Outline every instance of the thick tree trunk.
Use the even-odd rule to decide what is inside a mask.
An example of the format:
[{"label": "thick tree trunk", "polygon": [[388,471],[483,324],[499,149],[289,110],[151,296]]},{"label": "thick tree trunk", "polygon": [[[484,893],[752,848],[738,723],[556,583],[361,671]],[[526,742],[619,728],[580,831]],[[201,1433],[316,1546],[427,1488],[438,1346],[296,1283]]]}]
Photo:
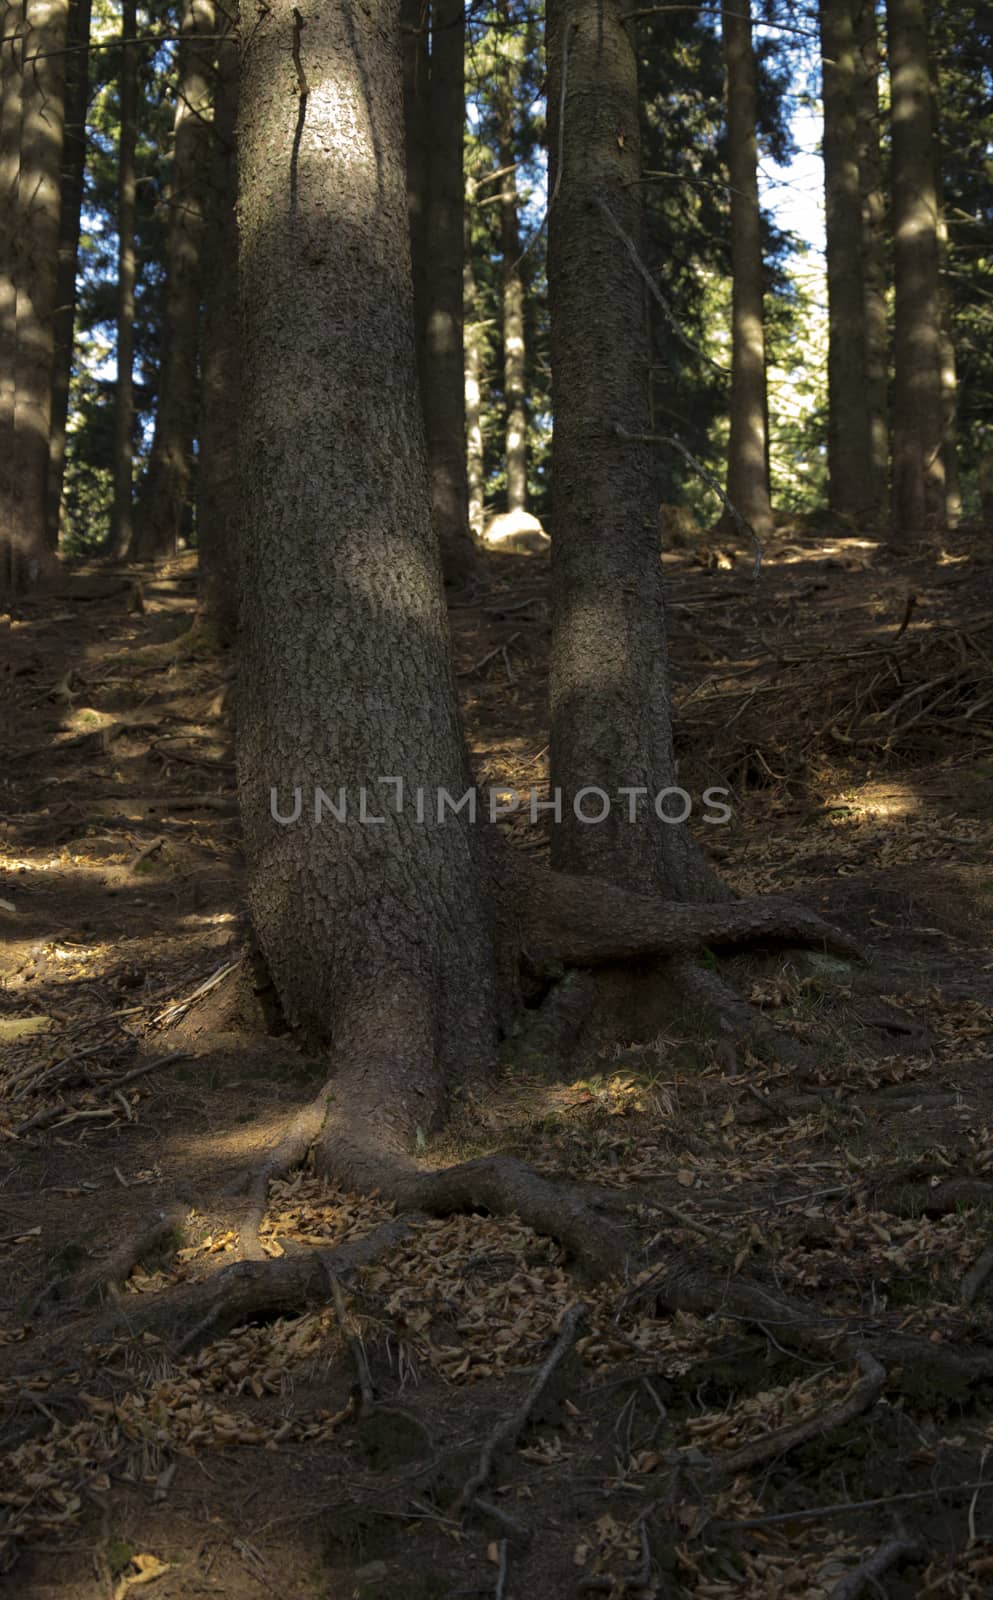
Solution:
[{"label": "thick tree trunk", "polygon": [[824,119],[823,150],[825,185],[827,280],[829,309],[828,398],[828,459],[831,510],[860,524],[872,520],[875,504],[867,398],[862,209],[857,140],[855,42],[851,0],[821,0],[820,11]]},{"label": "thick tree trunk", "polygon": [[[562,793],[562,821],[553,830],[553,865],[683,897],[715,887],[685,828],[661,824],[652,808],[656,794],[677,784],[673,754],[654,463],[650,444],[618,440],[616,426],[641,435],[650,429],[645,376],[649,350],[641,280],[610,218],[638,245],[642,210],[636,58],[618,0],[551,0],[548,16],[549,193],[549,294],[553,383],[553,632],[550,671],[552,787]],[[586,825],[575,816],[575,796],[591,786],[605,790],[614,802],[605,822]],[[594,816],[603,803],[590,795],[585,810]],[[627,821],[627,787],[637,820]],[[559,119],[564,77],[564,121]]]},{"label": "thick tree trunk", "polygon": [[8,0],[2,11],[2,31],[0,35],[0,596],[12,590],[17,572],[16,549],[19,479],[15,466],[16,325],[16,243],[18,236],[18,187],[20,160],[22,66],[21,57],[24,30],[20,7]]},{"label": "thick tree trunk", "polygon": [[86,117],[88,102],[88,50],[92,0],[71,0],[69,24],[69,51],[66,60],[65,120],[61,188],[60,235],[54,333],[55,343],[51,409],[51,428],[48,479],[48,543],[53,550],[59,543],[76,302],[76,284],[80,221],[87,148]]},{"label": "thick tree trunk", "polygon": [[945,489],[942,453],[941,334],[939,279],[938,217],[933,140],[932,97],[924,0],[888,0],[887,9],[891,86],[892,176],[895,279],[895,333],[893,507],[895,532],[906,537],[945,526]]},{"label": "thick tree trunk", "polygon": [[[111,517],[111,548],[120,558],[126,555],[133,540],[133,455],[134,403],[133,380],[136,259],[135,244],[136,169],[135,164],[138,108],[138,46],[125,45],[122,53],[119,84],[120,118],[118,164],[118,257],[116,335],[116,376],[114,418],[114,490]],[[137,29],[136,0],[122,0],[121,23],[124,38],[135,38]]]},{"label": "thick tree trunk", "polygon": [[886,201],[880,145],[879,50],[876,0],[856,0],[856,127],[862,219],[862,242],[866,400],[872,473],[874,521],[885,517],[889,503],[889,421],[887,388],[889,348],[886,299]]},{"label": "thick tree trunk", "polygon": [[473,192],[471,186],[466,195],[466,220],[464,249],[463,300],[465,320],[464,335],[464,381],[466,436],[466,462],[469,523],[474,536],[482,539],[485,517],[485,472],[482,406],[483,352],[481,330],[478,325],[479,305],[472,257],[469,213]]},{"label": "thick tree trunk", "polygon": [[421,391],[425,419],[432,507],[446,581],[463,584],[478,571],[478,553],[469,527],[464,404],[463,289],[464,234],[463,149],[465,114],[464,83],[465,14],[463,0],[433,0],[430,65],[430,111],[428,142],[426,228],[423,243],[424,343],[421,370]]},{"label": "thick tree trunk", "polygon": [[426,285],[424,279],[426,259],[428,136],[430,105],[430,0],[401,0],[401,23],[405,164],[408,219],[411,249],[416,354],[419,376],[423,370],[426,316]]},{"label": "thick tree trunk", "polygon": [[175,554],[189,500],[198,393],[197,362],[202,275],[201,264],[204,176],[209,150],[210,74],[215,23],[214,0],[183,0],[178,76],[173,169],[166,248],[166,269],[155,429],[147,476],[139,498],[139,516],[132,553],[141,560],[161,560]]},{"label": "thick tree trunk", "polygon": [[[515,1210],[601,1275],[623,1263],[624,1241],[582,1201],[511,1158],[486,1157],[441,1170],[419,1168],[408,1152],[414,1135],[438,1124],[451,1098],[485,1082],[493,1065],[500,1000],[513,998],[519,962],[542,970],[562,953],[583,963],[780,936],[852,949],[818,919],[781,904],[687,907],[538,868],[456,802],[473,794],[458,714],[417,387],[403,157],[398,0],[370,0],[366,8],[301,11],[288,0],[275,0],[243,35],[238,157],[242,368],[243,590],[239,778],[254,927],[289,1020],[330,1042],[335,1075],[253,1172],[251,1217],[238,1220],[245,1252],[258,1254],[257,1226],[269,1179],[314,1149],[316,1163],[354,1187],[383,1187],[402,1208]],[[632,226],[628,164],[617,165],[616,109],[631,100],[633,57],[617,11],[596,43],[597,0],[569,0],[583,18],[576,141],[562,176],[562,204],[576,222],[591,197],[590,172]],[[639,513],[633,553],[643,555],[642,476],[651,472],[600,423],[584,436],[626,503],[603,534],[625,536],[623,514]],[[605,230],[599,241],[626,309],[609,330],[630,339],[628,277],[617,271],[616,235]],[[614,355],[599,374],[627,424],[639,421],[626,400],[627,369]],[[589,123],[589,82],[623,87]],[[633,562],[624,577],[628,592],[647,565]],[[662,646],[656,605],[653,643]],[[298,93],[284,92],[291,69]]]},{"label": "thick tree trunk", "polygon": [[[500,229],[507,491],[507,512],[527,511],[527,424],[525,367],[524,287],[521,258],[516,173],[516,150],[515,123],[518,79],[510,32],[503,33],[500,77],[495,91],[497,119],[497,156],[502,175],[500,195]],[[507,0],[501,0],[497,15],[509,25],[510,18]]]},{"label": "thick tree trunk", "polygon": [[773,526],[769,492],[767,437],[767,400],[763,303],[764,277],[757,171],[756,115],[757,111],[756,67],[752,43],[750,10],[747,0],[734,0],[722,6],[722,32],[727,84],[732,270],[732,367],[727,485],[728,497],[761,539]]},{"label": "thick tree trunk", "polygon": [[21,134],[17,208],[16,281],[15,441],[14,454],[18,482],[15,495],[12,570],[13,587],[30,587],[50,569],[52,559],[47,537],[47,494],[57,293],[68,0],[34,0],[27,6],[27,31],[24,44],[25,68],[21,84]]},{"label": "thick tree trunk", "polygon": [[200,606],[207,621],[217,628],[223,643],[233,640],[237,623],[237,552],[240,511],[238,473],[238,411],[240,391],[236,141],[239,77],[238,41],[234,31],[219,42],[210,153],[205,268],[200,455],[198,482],[198,551]]},{"label": "thick tree trunk", "polygon": [[[437,542],[433,530],[413,344],[409,242],[404,183],[398,17],[396,0],[373,0],[365,9],[309,8],[298,25],[290,0],[276,0],[244,35],[239,133],[242,344],[243,609],[239,769],[253,914],[264,954],[290,1019],[331,1038],[340,1069],[336,1096],[385,1153],[442,1115],[448,1091],[489,1065],[494,1044],[494,966],[477,859],[479,833],[462,813],[439,826],[435,812],[439,786],[458,798],[470,785],[456,704]],[[270,813],[270,790],[302,789],[305,807],[300,822],[280,827]],[[347,792],[350,819],[313,821],[317,788]],[[296,50],[303,67],[297,97],[284,92]],[[362,789],[380,823],[359,820]],[[415,791],[425,793],[425,820],[416,820]],[[404,783],[402,810],[396,808],[394,777]]]}]

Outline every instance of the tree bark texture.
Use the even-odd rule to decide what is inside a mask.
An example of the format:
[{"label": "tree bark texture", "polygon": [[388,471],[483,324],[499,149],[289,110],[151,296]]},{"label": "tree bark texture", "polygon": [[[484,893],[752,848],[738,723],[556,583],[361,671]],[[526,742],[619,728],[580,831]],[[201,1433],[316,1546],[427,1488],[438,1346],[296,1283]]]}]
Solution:
[{"label": "tree bark texture", "polygon": [[773,524],[769,492],[767,433],[767,398],[763,301],[764,274],[758,189],[756,124],[757,106],[756,68],[752,41],[750,8],[746,0],[733,0],[722,7],[722,31],[727,87],[732,273],[732,367],[727,485],[728,497],[760,538],[771,532]]},{"label": "tree bark texture", "polygon": [[464,74],[465,16],[463,0],[432,0],[427,186],[427,224],[424,239],[424,346],[421,387],[426,429],[432,509],[441,548],[443,569],[448,582],[463,583],[477,572],[478,556],[468,519],[464,398],[463,301],[464,228],[463,151],[465,119]]},{"label": "tree bark texture", "polygon": [[856,128],[862,220],[862,241],[866,398],[873,486],[874,520],[885,517],[889,504],[890,435],[888,397],[889,342],[886,297],[887,282],[886,207],[880,146],[879,43],[875,0],[856,0]]},{"label": "tree bark texture", "polygon": [[[494,962],[477,858],[479,832],[463,814],[436,824],[438,787],[460,797],[470,784],[456,702],[437,540],[434,532],[415,364],[397,0],[372,0],[363,8],[306,5],[298,15],[288,0],[275,0],[243,35],[239,130],[242,357],[243,610],[239,769],[252,910],[262,949],[290,1019],[330,1038],[340,1069],[335,1093],[374,1130],[380,1152],[439,1120],[449,1091],[492,1060],[495,1007]],[[281,827],[270,814],[270,789],[295,787],[307,796],[300,822]],[[317,787],[350,800],[348,822],[314,821],[313,795]],[[415,790],[426,794],[425,821],[416,820]],[[360,821],[361,789],[377,822]],[[394,777],[404,783],[403,808],[396,807]]]},{"label": "tree bark texture", "polygon": [[20,6],[8,0],[2,10],[2,32],[0,36],[0,595],[13,590],[17,565],[15,554],[18,512],[19,476],[15,467],[16,328],[16,243],[18,236],[17,207],[20,163],[22,56],[24,28]]},{"label": "tree bark texture", "polygon": [[945,526],[945,489],[942,450],[941,331],[939,279],[938,216],[933,139],[932,94],[924,0],[888,0],[887,12],[891,86],[892,175],[895,288],[893,486],[893,518],[896,533],[906,538]]},{"label": "tree bark texture", "polygon": [[824,117],[823,150],[825,185],[827,284],[829,309],[828,398],[828,456],[831,510],[861,524],[872,521],[875,503],[867,397],[862,208],[857,137],[855,39],[851,0],[820,0],[820,20]]},{"label": "tree bark texture", "polygon": [[147,476],[139,498],[139,515],[132,552],[140,560],[165,560],[176,552],[190,493],[193,442],[197,423],[199,316],[201,292],[204,178],[207,163],[215,7],[212,0],[183,0],[174,141],[174,154],[166,249],[166,268],[155,428]]},{"label": "tree bark texture", "polygon": [[[641,206],[637,61],[618,0],[551,0],[548,13],[549,209],[548,271],[553,383],[553,631],[550,668],[551,784],[563,794],[562,821],[553,830],[553,866],[679,896],[713,891],[712,881],[685,828],[659,823],[651,806],[656,793],[676,784],[652,445],[618,439],[616,426],[636,435],[650,428],[645,373],[649,355],[642,282],[604,208],[637,246],[641,235]],[[574,796],[593,785],[613,796],[621,786],[643,791],[633,798],[637,820],[628,823],[623,799],[600,824],[584,825],[574,816]],[[587,810],[595,815],[601,803],[592,795]]]},{"label": "tree bark texture", "polygon": [[70,49],[66,61],[65,117],[61,187],[60,230],[56,300],[48,486],[48,543],[53,550],[59,543],[76,302],[76,283],[80,224],[87,146],[88,68],[91,0],[71,0],[68,36]]},{"label": "tree bark texture", "polygon": [[240,516],[238,470],[238,412],[240,388],[236,142],[239,82],[238,41],[236,27],[218,41],[213,119],[209,157],[202,355],[202,392],[198,489],[198,558],[200,603],[203,614],[218,630],[224,643],[233,641],[237,624],[237,547]]},{"label": "tree bark texture", "polygon": [[15,357],[13,526],[9,573],[12,588],[30,587],[44,576],[52,563],[47,534],[47,494],[57,293],[68,0],[34,0],[27,6],[23,72],[20,82],[20,152],[14,223],[15,245]]},{"label": "tree bark texture", "polygon": [[463,137],[464,133],[464,12],[456,0],[401,0],[407,202],[412,263],[416,357],[428,455],[432,511],[440,543],[445,580],[462,585],[478,571],[478,558],[469,516],[465,434]]}]

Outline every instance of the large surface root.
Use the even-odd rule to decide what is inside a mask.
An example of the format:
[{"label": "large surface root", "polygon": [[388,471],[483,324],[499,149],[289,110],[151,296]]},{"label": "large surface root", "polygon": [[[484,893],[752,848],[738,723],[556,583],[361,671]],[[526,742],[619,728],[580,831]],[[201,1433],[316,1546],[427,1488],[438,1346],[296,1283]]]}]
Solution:
[{"label": "large surface root", "polygon": [[[339,1279],[358,1268],[370,1264],[405,1239],[424,1216],[407,1213],[387,1221],[364,1236],[347,1241],[334,1248],[301,1250],[273,1259],[235,1261],[204,1281],[182,1284],[152,1296],[125,1296],[84,1328],[69,1326],[65,1338],[66,1347],[77,1348],[82,1339],[96,1344],[150,1334],[176,1345],[179,1352],[190,1351],[221,1336],[232,1328],[258,1319],[300,1313],[329,1296],[329,1275]],[[58,1347],[64,1341],[58,1336],[51,1344]]]},{"label": "large surface root", "polygon": [[780,897],[751,897],[729,902],[686,904],[634,893],[607,882],[554,872],[531,861],[510,868],[512,888],[518,897],[521,945],[531,958],[581,967],[654,955],[680,955],[706,948],[732,948],[765,943],[812,946],[843,958],[862,958],[857,942],[807,908]]}]

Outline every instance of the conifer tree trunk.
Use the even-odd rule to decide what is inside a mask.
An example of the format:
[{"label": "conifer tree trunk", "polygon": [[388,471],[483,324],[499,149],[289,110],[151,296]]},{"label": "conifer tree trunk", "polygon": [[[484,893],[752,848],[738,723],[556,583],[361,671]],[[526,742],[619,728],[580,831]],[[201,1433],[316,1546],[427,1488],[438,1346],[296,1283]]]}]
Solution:
[{"label": "conifer tree trunk", "polygon": [[181,20],[173,169],[166,246],[166,268],[155,428],[147,476],[139,498],[139,515],[131,554],[141,560],[164,560],[176,552],[190,493],[193,441],[196,430],[198,390],[197,360],[202,273],[203,191],[208,152],[211,65],[215,16],[213,0],[184,0]]},{"label": "conifer tree trunk", "polygon": [[440,542],[446,581],[463,584],[478,571],[478,556],[469,525],[464,400],[463,297],[464,233],[463,148],[465,116],[464,81],[465,16],[463,0],[433,0],[430,61],[430,114],[428,136],[426,227],[423,239],[424,264],[421,282],[424,304],[421,392],[425,419],[433,513]]},{"label": "conifer tree trunk", "polygon": [[65,119],[61,187],[60,232],[54,337],[55,343],[51,409],[51,432],[48,477],[48,542],[54,550],[59,541],[76,302],[76,283],[81,209],[87,149],[86,116],[88,101],[88,50],[92,0],[71,0],[66,64]]},{"label": "conifer tree trunk", "polygon": [[886,515],[889,502],[889,419],[887,386],[889,349],[886,298],[886,203],[880,147],[879,46],[875,0],[856,0],[856,126],[862,218],[862,243],[866,398],[875,521]]},{"label": "conifer tree trunk", "polygon": [[20,158],[23,25],[20,6],[6,0],[0,21],[0,596],[13,589],[17,566],[15,554],[17,532],[19,477],[15,467],[16,326],[16,265],[15,246],[18,230],[17,208]]},{"label": "conifer tree trunk", "polygon": [[[119,89],[120,115],[118,163],[118,259],[116,326],[116,377],[114,419],[114,489],[111,516],[111,548],[120,557],[126,556],[133,539],[134,330],[136,261],[135,250],[136,169],[135,164],[138,106],[138,46],[125,44],[122,52]],[[136,36],[136,0],[122,0],[121,17],[123,36],[128,39]]]},{"label": "conifer tree trunk", "polygon": [[942,202],[942,171],[939,140],[940,118],[936,83],[932,82],[932,112],[934,135],[936,201],[938,207],[937,220],[939,280],[939,336],[942,427],[942,459],[945,495],[945,519],[949,528],[955,528],[960,520],[962,507],[961,486],[958,461],[958,380],[951,293],[948,283],[949,234],[945,208]]},{"label": "conifer tree trunk", "polygon": [[[404,171],[401,75],[395,0],[371,0],[365,8],[309,7],[297,29],[290,0],[273,0],[264,16],[244,30],[239,128],[242,345],[243,606],[239,773],[254,922],[288,1016],[333,1038],[340,1069],[334,1101],[369,1119],[366,1132],[386,1155],[436,1121],[447,1093],[492,1049],[494,1022],[492,936],[487,928],[475,850],[479,834],[462,814],[436,824],[433,801],[440,783],[458,797],[471,783],[458,719],[415,367]],[[270,788],[289,784],[328,790],[369,788],[370,814],[388,817],[384,826],[306,821],[281,828],[270,813]],[[287,106],[295,40],[308,88]],[[400,813],[390,799],[389,774],[402,775],[406,799]],[[426,821],[417,822],[412,794],[420,784],[429,797]]]},{"label": "conifer tree trunk", "polygon": [[892,174],[895,283],[893,493],[894,530],[905,537],[943,527],[946,519],[944,469],[942,454],[941,329],[939,278],[938,213],[933,138],[932,97],[924,0],[886,0],[891,84]]},{"label": "conifer tree trunk", "polygon": [[16,464],[10,580],[12,588],[33,586],[50,570],[52,560],[47,535],[47,497],[57,292],[68,0],[32,0],[27,7],[23,73],[20,85],[20,157],[16,207],[14,460]]},{"label": "conifer tree trunk", "polygon": [[831,510],[858,523],[871,521],[875,508],[867,396],[862,207],[857,140],[855,42],[851,0],[819,0],[824,114],[823,150],[825,187],[827,278],[829,310],[828,397],[828,459]]},{"label": "conifer tree trunk", "polygon": [[[688,907],[540,868],[465,809],[473,792],[457,706],[416,376],[402,137],[402,99],[397,0],[301,10],[287,0],[271,0],[243,37],[238,159],[242,320],[241,461],[244,495],[239,785],[254,927],[287,1016],[331,1053],[329,1082],[252,1172],[254,1205],[241,1238],[255,1234],[271,1176],[287,1171],[312,1149],[315,1166],[349,1188],[378,1188],[403,1210],[512,1212],[558,1238],[600,1274],[617,1271],[619,1236],[581,1200],[510,1157],[484,1157],[445,1169],[419,1166],[414,1150],[457,1098],[492,1082],[500,1017],[516,1016],[523,951],[533,974],[562,959],[584,966],[776,935],[853,948],[816,918],[779,901]],[[591,174],[633,225],[641,191],[618,187],[617,125],[598,115],[589,84],[607,80],[607,112],[637,110],[630,49],[616,1],[596,44],[597,0],[565,0],[584,20],[574,171],[564,173],[562,204],[575,177],[572,226],[585,215]],[[643,449],[628,455],[601,417],[586,441],[628,501],[602,535],[624,535],[626,513],[639,512],[624,552],[658,552]],[[611,269],[625,307],[608,315],[611,333],[631,334],[631,299],[619,269]],[[608,395],[626,421],[640,421],[623,386]],[[607,599],[608,621],[630,604],[621,593]],[[625,571],[629,588],[640,581],[644,561]],[[662,643],[658,608],[651,615],[652,643]],[[639,700],[624,720],[655,714]],[[600,376],[622,377],[614,355]],[[443,793],[458,807],[438,814]],[[598,358],[611,348],[594,335]]]},{"label": "conifer tree trunk", "polygon": [[[553,866],[569,871],[591,873],[634,887],[664,889],[674,897],[711,893],[715,887],[684,826],[662,824],[654,810],[655,795],[675,784],[653,445],[617,437],[618,426],[635,437],[651,430],[647,391],[648,332],[641,279],[604,208],[639,249],[642,224],[637,65],[620,0],[550,0],[547,21],[550,195],[548,265],[554,424],[551,473],[554,497],[552,531],[553,632],[550,671],[552,788],[562,792],[561,822],[553,829]],[[613,797],[609,816],[594,825],[576,816],[576,795],[593,786]],[[596,816],[603,803],[594,793],[586,797],[585,812]],[[633,822],[620,789],[632,789]]]},{"label": "conifer tree trunk", "polygon": [[237,549],[239,518],[238,447],[238,411],[240,391],[236,139],[239,79],[238,41],[236,31],[219,40],[209,166],[210,182],[206,214],[205,274],[200,449],[198,484],[198,561],[201,610],[226,643],[234,638],[237,622]]},{"label": "conifer tree trunk", "polygon": [[[527,428],[525,358],[524,290],[521,255],[516,168],[515,116],[518,80],[512,49],[512,37],[509,30],[503,34],[501,71],[496,88],[498,165],[502,172],[500,196],[500,230],[505,409],[506,429],[507,512],[527,511]],[[509,24],[508,0],[500,0],[498,16]]]},{"label": "conifer tree trunk", "polygon": [[756,71],[748,0],[732,0],[722,6],[722,31],[727,84],[732,273],[732,367],[727,486],[728,497],[761,539],[773,526],[769,492],[767,441],[767,403],[763,301],[764,279],[757,172],[756,112],[757,102]]},{"label": "conifer tree trunk", "polygon": [[420,380],[423,369],[425,339],[426,291],[424,276],[426,257],[428,130],[430,107],[430,0],[401,0],[401,33],[403,84],[404,142],[408,223],[410,234],[416,355]]}]

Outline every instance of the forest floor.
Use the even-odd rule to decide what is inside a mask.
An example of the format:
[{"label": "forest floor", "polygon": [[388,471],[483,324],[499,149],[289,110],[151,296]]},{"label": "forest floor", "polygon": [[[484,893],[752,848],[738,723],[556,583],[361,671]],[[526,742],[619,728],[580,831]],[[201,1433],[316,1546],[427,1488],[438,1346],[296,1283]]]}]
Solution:
[{"label": "forest floor", "polygon": [[[987,532],[897,557],[872,540],[783,530],[754,583],[747,557],[690,548],[665,555],[683,785],[727,784],[735,796],[732,822],[700,831],[726,879],[739,892],[789,891],[862,941],[864,966],[805,952],[736,956],[720,969],[783,1035],[808,1045],[804,1073],[773,1065],[675,1016],[648,1045],[621,1038],[561,1073],[511,1040],[499,1090],[458,1133],[428,1144],[425,1161],[501,1148],[589,1189],[638,1245],[625,1282],[584,1284],[555,1245],[516,1221],[471,1214],[424,1223],[309,1307],[181,1347],[146,1333],[93,1342],[101,1307],[76,1303],[78,1286],[129,1272],[117,1305],[124,1310],[223,1268],[238,1246],[224,1189],[324,1079],[324,1067],[286,1035],[266,1035],[246,972],[243,880],[231,748],[231,661],[189,630],[196,595],[192,560],[142,578],[144,610],[134,609],[133,573],[94,566],[68,570],[57,594],[17,606],[10,622],[0,806],[0,1591],[29,1600],[278,1596],[280,1600],[554,1596],[981,1597],[993,1584],[993,954],[988,929],[993,903],[993,565]],[[487,590],[452,607],[457,667],[480,781],[525,790],[547,783],[548,568],[543,557],[489,556]],[[389,1214],[380,1197],[346,1195],[302,1171],[273,1185],[262,1240],[271,1257],[358,1238]],[[504,1423],[506,1438],[467,1509],[452,1504]],[[545,849],[547,835],[521,815],[507,824],[522,849]],[[691,1292],[675,1311],[667,1286],[684,1263]]]}]

